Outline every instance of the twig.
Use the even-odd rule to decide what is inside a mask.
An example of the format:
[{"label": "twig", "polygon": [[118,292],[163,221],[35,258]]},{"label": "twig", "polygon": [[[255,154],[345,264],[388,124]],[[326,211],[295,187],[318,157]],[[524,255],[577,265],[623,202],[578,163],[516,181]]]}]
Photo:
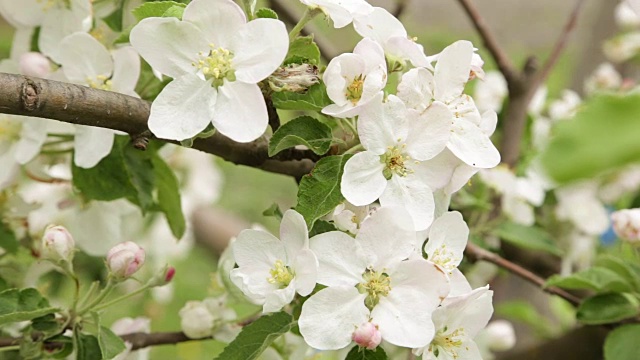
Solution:
[{"label": "twig", "polygon": [[469,17],[480,36],[485,46],[491,54],[500,71],[504,76],[508,83],[514,82],[519,76],[519,72],[499,44],[491,31],[475,6],[470,0],[458,0]]},{"label": "twig", "polygon": [[[102,127],[125,132],[131,134],[137,139],[148,130],[147,123],[151,104],[146,101],[114,92],[100,90],[73,84],[11,74],[0,73],[0,113],[46,118],[74,124]],[[212,137],[194,140],[193,148],[219,156],[236,164],[259,168],[266,171],[289,175],[298,178],[310,172],[314,165],[314,161],[310,159],[308,151],[290,149],[279,154],[272,158],[268,157],[268,141],[264,136],[250,143],[238,143],[216,132]]]},{"label": "twig", "polygon": [[494,253],[484,249],[470,242],[466,245],[465,254],[472,259],[476,261],[487,261],[507,270],[512,273],[531,283],[540,287],[544,291],[550,294],[560,296],[575,306],[579,305],[581,301],[579,298],[557,287],[545,287],[546,280],[517,264],[511,262]]},{"label": "twig", "polygon": [[120,336],[124,341],[132,344],[132,350],[135,350],[151,346],[174,344],[196,340],[204,340],[211,339],[211,337],[201,338],[203,339],[192,339],[188,337],[182,332],[168,332],[146,333],[133,333]]}]

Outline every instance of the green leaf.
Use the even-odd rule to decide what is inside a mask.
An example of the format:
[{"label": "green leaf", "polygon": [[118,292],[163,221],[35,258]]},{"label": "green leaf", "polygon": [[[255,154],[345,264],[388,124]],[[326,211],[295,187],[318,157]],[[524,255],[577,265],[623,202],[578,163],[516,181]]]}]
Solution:
[{"label": "green leaf", "polygon": [[216,359],[223,360],[252,360],[257,358],[275,339],[289,331],[295,323],[292,316],[284,312],[277,313],[261,317],[249,325],[243,328],[239,335],[232,341]]},{"label": "green leaf", "polygon": [[36,289],[30,288],[25,289],[10,289],[0,292],[0,325],[8,323],[24,321],[34,319],[58,311],[58,309],[50,306],[48,300],[41,295]]},{"label": "green leaf", "polygon": [[597,258],[593,266],[606,268],[614,272],[626,280],[627,283],[631,284],[634,290],[640,291],[640,273],[635,271],[632,265],[617,257],[608,255],[602,255]]},{"label": "green leaf", "polygon": [[264,216],[277,218],[278,220],[282,220],[283,214],[278,204],[274,202],[271,206],[263,211],[262,215]]},{"label": "green leaf", "polygon": [[86,169],[78,167],[74,164],[72,166],[73,184],[87,199],[109,201],[121,198],[125,198],[137,205],[144,211],[148,210],[153,203],[153,167],[148,153],[134,149],[130,144],[128,136],[117,136],[111,153],[92,168]]},{"label": "green leaf", "polygon": [[44,316],[33,319],[31,325],[32,329],[47,337],[60,333],[62,330],[61,328],[62,324],[56,321],[55,314],[51,313]]},{"label": "green leaf", "polygon": [[604,344],[604,356],[605,360],[637,360],[639,351],[638,348],[638,341],[640,338],[640,324],[628,324],[617,328],[610,332],[607,337]]},{"label": "green leaf", "polygon": [[315,221],[328,213],[345,200],[340,189],[340,185],[345,163],[352,155],[339,155],[326,157],[317,162],[315,168],[301,179],[297,196],[298,202],[295,209],[305,218],[308,228],[312,229]]},{"label": "green leaf", "polygon": [[268,152],[270,157],[285,149],[299,145],[303,145],[312,150],[315,154],[322,155],[328,151],[331,145],[332,139],[332,135],[331,128],[327,125],[309,116],[303,116],[292,120],[281,126],[273,135],[269,142],[269,147]]},{"label": "green leaf", "polygon": [[384,360],[388,359],[388,358],[383,348],[379,347],[374,350],[371,350],[357,346],[354,346],[349,352],[344,360]]},{"label": "green leaf", "polygon": [[337,230],[335,226],[331,223],[323,220],[317,220],[314,224],[309,234],[309,237],[311,237],[324,233]]},{"label": "green leaf", "polygon": [[637,122],[640,117],[640,94],[623,96],[615,95],[605,95],[594,98],[585,104],[572,120],[559,123],[554,129],[555,133],[542,157],[542,162],[548,174],[558,182],[563,183],[582,178],[591,178],[604,171],[613,169],[632,162],[636,162],[640,155],[640,127]]},{"label": "green leaf", "polygon": [[132,11],[132,13],[138,22],[146,18],[151,17],[163,17],[171,8],[178,7],[185,8],[186,4],[176,2],[172,1],[156,1],[154,2],[148,2],[143,4]]},{"label": "green leaf", "polygon": [[186,223],[184,215],[182,211],[180,191],[178,181],[174,173],[164,160],[158,156],[153,156],[152,161],[153,168],[155,175],[155,184],[157,188],[157,195],[158,205],[160,209],[165,215],[173,235],[179,240],[186,230]]},{"label": "green leaf", "polygon": [[100,347],[99,341],[94,335],[83,334],[77,329],[74,334],[75,339],[75,343],[77,347],[76,352],[76,360],[91,360],[102,359],[102,353]]},{"label": "green leaf", "polygon": [[162,17],[174,17],[181,20],[184,12],[185,7],[183,6],[173,6],[169,8],[162,14]]},{"label": "green leaf", "polygon": [[626,295],[618,293],[610,293],[606,294],[599,294],[584,300],[578,308],[576,316],[577,320],[585,324],[592,325],[606,324],[611,323],[618,322],[622,320],[637,316],[640,312],[638,305],[638,300]]},{"label": "green leaf", "polygon": [[530,326],[538,335],[546,337],[551,336],[557,328],[557,324],[553,324],[545,317],[540,315],[539,311],[528,302],[524,301],[508,301],[497,304],[495,308],[495,314],[512,321],[516,321]]},{"label": "green leaf", "polygon": [[278,16],[276,12],[271,9],[267,8],[261,8],[257,10],[255,14],[257,18],[265,18],[278,19]]},{"label": "green leaf", "polygon": [[116,6],[116,10],[108,16],[102,19],[114,32],[121,32],[123,25],[123,1],[117,1],[120,3]]},{"label": "green leaf", "polygon": [[611,291],[620,292],[631,291],[633,287],[627,280],[610,269],[602,267],[592,267],[580,272],[564,277],[556,275],[549,278],[544,286],[555,286],[567,289],[587,289],[599,292],[607,292]]},{"label": "green leaf", "polygon": [[300,110],[319,111],[326,106],[332,103],[327,94],[325,85],[321,82],[310,87],[306,93],[301,94],[283,91],[274,93],[272,96],[273,103],[276,108],[286,110]]},{"label": "green leaf", "polygon": [[295,63],[302,63],[319,64],[321,54],[317,45],[314,41],[313,35],[298,37],[290,44],[288,53],[285,58],[284,65]]},{"label": "green leaf", "polygon": [[120,337],[113,333],[110,329],[100,325],[97,336],[100,347],[101,354],[103,359],[111,359],[115,357],[126,349],[125,343]]},{"label": "green leaf", "polygon": [[550,234],[541,228],[534,226],[526,226],[515,223],[514,222],[506,221],[497,226],[493,231],[494,235],[498,236],[503,240],[521,248],[548,252],[558,256],[562,255],[562,251],[558,248]]},{"label": "green leaf", "polygon": [[0,220],[0,248],[1,248],[8,253],[15,253],[18,249],[19,244],[17,239],[14,233],[5,223]]}]

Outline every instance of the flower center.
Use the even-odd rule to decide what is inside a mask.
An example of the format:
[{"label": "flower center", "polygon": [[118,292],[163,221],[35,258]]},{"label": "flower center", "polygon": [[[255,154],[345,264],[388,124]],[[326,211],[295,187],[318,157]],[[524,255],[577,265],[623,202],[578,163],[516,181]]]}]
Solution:
[{"label": "flower center", "polygon": [[445,352],[449,357],[454,359],[458,359],[459,355],[457,350],[462,346],[463,342],[464,332],[464,328],[458,328],[451,332],[447,332],[448,328],[446,327],[441,330],[435,335],[434,339],[429,348],[430,351],[438,358],[440,351]]},{"label": "flower center", "polygon": [[107,76],[101,75],[99,75],[94,79],[88,77],[87,79],[87,83],[91,88],[109,91],[113,90],[112,89],[112,82]]},{"label": "flower center", "polygon": [[358,103],[362,96],[363,92],[363,87],[366,76],[360,74],[351,81],[350,85],[347,86],[345,95],[347,99],[355,105]]},{"label": "flower center", "polygon": [[438,265],[450,273],[455,268],[460,259],[457,258],[452,251],[451,251],[443,244],[435,250],[429,260]]},{"label": "flower center", "polygon": [[16,141],[20,138],[20,134],[22,126],[20,121],[16,121],[8,118],[9,117],[0,117],[0,142],[12,142]]},{"label": "flower center", "polygon": [[381,272],[377,272],[369,267],[362,276],[363,282],[358,284],[356,287],[360,293],[367,294],[365,301],[365,305],[371,310],[377,305],[382,295],[383,296],[387,296],[391,290],[391,279],[388,274]]},{"label": "flower center", "polygon": [[277,260],[274,265],[274,268],[271,269],[270,272],[271,277],[266,280],[270,283],[278,285],[280,288],[284,288],[288,286],[293,279],[294,275],[293,271],[280,260]]},{"label": "flower center", "polygon": [[213,86],[221,86],[225,78],[231,81],[235,81],[235,73],[232,65],[233,53],[227,49],[220,47],[216,48],[214,44],[209,44],[211,49],[208,53],[202,52],[199,53],[199,60],[191,64],[204,74],[203,75],[206,80],[213,80]]},{"label": "flower center", "polygon": [[406,144],[403,144],[399,146],[389,146],[387,152],[381,156],[381,162],[385,164],[385,168],[383,171],[384,177],[388,180],[395,174],[403,177],[414,172],[412,169],[408,168],[407,162],[412,158],[405,153]]}]

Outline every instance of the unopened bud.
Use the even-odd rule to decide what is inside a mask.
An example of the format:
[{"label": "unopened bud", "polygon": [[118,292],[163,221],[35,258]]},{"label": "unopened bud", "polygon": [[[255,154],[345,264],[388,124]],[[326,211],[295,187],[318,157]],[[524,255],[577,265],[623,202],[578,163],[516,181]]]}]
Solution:
[{"label": "unopened bud", "polygon": [[151,287],[163,286],[167,284],[172,280],[174,276],[176,271],[174,267],[165,266],[164,268],[159,271],[148,281],[148,285]]},{"label": "unopened bud", "polygon": [[121,243],[113,247],[107,254],[107,265],[110,271],[111,275],[118,279],[125,279],[130,277],[141,268],[145,260],[145,252],[140,246],[133,242],[128,241],[128,242]]},{"label": "unopened bud", "polygon": [[21,55],[19,59],[19,69],[20,73],[24,75],[45,78],[51,73],[51,65],[49,61],[45,56],[40,53],[36,52],[28,52]]},{"label": "unopened bud", "polygon": [[493,351],[506,351],[512,348],[516,342],[516,338],[513,326],[509,321],[503,320],[497,320],[488,324],[488,326],[484,329],[485,335],[489,349]]},{"label": "unopened bud", "polygon": [[199,301],[188,301],[185,305],[179,312],[179,315],[181,319],[181,327],[186,336],[192,339],[197,339],[211,336],[213,332],[215,318],[204,303]]},{"label": "unopened bud", "polygon": [[45,230],[42,240],[42,249],[41,254],[42,258],[56,262],[63,261],[71,262],[74,252],[75,242],[72,236],[66,228],[62,226],[56,226],[50,225]]},{"label": "unopened bud", "polygon": [[370,322],[366,322],[357,328],[352,335],[352,340],[361,347],[371,350],[375,349],[381,343],[382,337],[377,325],[375,325]]},{"label": "unopened bud", "polygon": [[611,218],[613,223],[613,229],[620,239],[627,241],[627,242],[640,245],[640,208],[633,209],[626,209],[617,211],[611,214]]},{"label": "unopened bud", "polygon": [[307,64],[291,64],[278,68],[268,79],[268,81],[271,89],[276,92],[281,92],[283,91],[299,93],[303,93],[307,91],[309,87],[319,82],[318,69],[315,65]]}]

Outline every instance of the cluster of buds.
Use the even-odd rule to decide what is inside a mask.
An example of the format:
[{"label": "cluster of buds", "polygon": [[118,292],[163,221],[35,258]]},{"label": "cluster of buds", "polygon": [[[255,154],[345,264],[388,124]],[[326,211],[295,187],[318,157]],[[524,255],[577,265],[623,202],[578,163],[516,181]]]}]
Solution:
[{"label": "cluster of buds", "polygon": [[309,87],[319,82],[318,69],[315,65],[307,64],[290,64],[279,68],[268,78],[269,85],[272,90],[276,92],[280,92],[284,91],[298,93],[303,93],[307,91]]},{"label": "cluster of buds", "polygon": [[633,209],[625,209],[614,212],[611,216],[614,231],[618,236],[621,239],[633,244],[640,244],[640,208]]}]

